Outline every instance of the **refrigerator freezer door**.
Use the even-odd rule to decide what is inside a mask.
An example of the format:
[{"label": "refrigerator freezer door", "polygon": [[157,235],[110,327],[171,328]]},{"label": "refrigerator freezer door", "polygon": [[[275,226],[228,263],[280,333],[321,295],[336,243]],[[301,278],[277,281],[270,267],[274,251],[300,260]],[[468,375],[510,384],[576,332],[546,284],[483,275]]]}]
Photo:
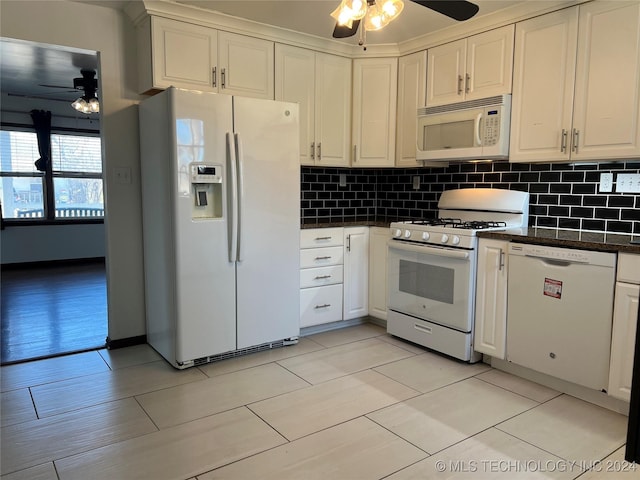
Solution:
[{"label": "refrigerator freezer door", "polygon": [[[171,104],[175,143],[173,163],[175,183],[174,222],[177,289],[176,360],[182,362],[229,351],[236,350],[235,313],[235,264],[229,261],[229,228],[228,223],[230,216],[227,193],[232,183],[227,167],[227,132],[232,132],[232,102],[229,96],[172,89]],[[194,187],[188,174],[188,165],[196,162],[220,165],[223,173],[222,218],[193,219],[191,214],[194,201],[192,191]]]},{"label": "refrigerator freezer door", "polygon": [[300,182],[298,120],[298,104],[234,97],[234,128],[242,154],[238,164],[241,175],[239,197],[239,261],[237,265],[237,348],[244,348],[299,335],[299,224]]}]

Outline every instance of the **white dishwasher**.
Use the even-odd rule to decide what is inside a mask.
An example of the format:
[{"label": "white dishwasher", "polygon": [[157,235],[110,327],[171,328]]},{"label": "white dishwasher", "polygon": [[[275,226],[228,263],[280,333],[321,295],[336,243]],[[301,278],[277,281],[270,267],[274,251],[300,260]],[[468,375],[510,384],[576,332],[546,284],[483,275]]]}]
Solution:
[{"label": "white dishwasher", "polygon": [[509,247],[507,324],[507,361],[571,382],[598,390],[607,390],[608,384],[615,274],[616,254],[612,253],[513,243]]}]

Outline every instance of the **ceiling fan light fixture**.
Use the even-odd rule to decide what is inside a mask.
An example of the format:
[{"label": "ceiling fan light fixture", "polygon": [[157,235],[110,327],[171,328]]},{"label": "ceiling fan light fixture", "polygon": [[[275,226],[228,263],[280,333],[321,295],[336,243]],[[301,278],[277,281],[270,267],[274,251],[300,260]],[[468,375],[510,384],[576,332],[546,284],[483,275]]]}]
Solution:
[{"label": "ceiling fan light fixture", "polygon": [[352,27],[354,21],[361,19],[365,16],[367,9],[366,1],[360,0],[342,0],[340,4],[330,15],[336,20],[338,24],[350,28]]},{"label": "ceiling fan light fixture", "polygon": [[73,102],[72,102],[71,106],[78,111],[85,113],[87,112],[84,110],[88,110],[88,104],[84,97],[80,97]]},{"label": "ceiling fan light fixture", "polygon": [[383,13],[387,16],[389,22],[395,19],[402,11],[404,7],[404,4],[402,0],[382,0],[382,9]]},{"label": "ceiling fan light fixture", "polygon": [[85,114],[98,113],[100,110],[98,97],[96,97],[97,81],[95,78],[95,71],[91,70],[81,70],[82,78],[75,78],[73,82],[75,89],[82,90],[84,91],[84,95],[71,103],[71,106],[78,111]]},{"label": "ceiling fan light fixture", "polygon": [[100,109],[98,98],[94,97],[88,101],[88,106],[91,114],[92,113],[99,113]]},{"label": "ceiling fan light fixture", "polygon": [[365,16],[364,22],[364,26],[367,31],[374,31],[379,30],[386,26],[390,21],[380,6],[376,3],[368,6],[367,12]]}]

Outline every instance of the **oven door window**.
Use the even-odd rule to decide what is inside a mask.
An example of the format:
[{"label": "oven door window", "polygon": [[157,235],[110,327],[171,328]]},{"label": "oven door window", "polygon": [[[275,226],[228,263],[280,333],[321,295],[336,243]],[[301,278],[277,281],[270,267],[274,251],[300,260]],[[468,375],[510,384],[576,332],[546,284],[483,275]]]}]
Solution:
[{"label": "oven door window", "polygon": [[403,292],[411,295],[428,299],[443,303],[454,304],[454,269],[450,268],[427,264],[401,259],[399,265],[399,290]]},{"label": "oven door window", "polygon": [[471,331],[472,324],[475,277],[475,251],[468,251],[468,258],[454,258],[440,253],[443,249],[433,248],[425,248],[425,253],[403,250],[401,245],[389,245],[388,275],[389,309],[425,320],[466,332]]}]

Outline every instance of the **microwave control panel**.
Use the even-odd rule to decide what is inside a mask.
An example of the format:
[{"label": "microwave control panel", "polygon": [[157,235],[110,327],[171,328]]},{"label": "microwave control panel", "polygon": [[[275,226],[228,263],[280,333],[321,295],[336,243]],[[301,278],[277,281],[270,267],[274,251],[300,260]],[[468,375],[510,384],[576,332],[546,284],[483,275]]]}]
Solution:
[{"label": "microwave control panel", "polygon": [[486,108],[484,113],[483,138],[482,146],[492,146],[498,143],[500,136],[501,109],[498,107]]}]

